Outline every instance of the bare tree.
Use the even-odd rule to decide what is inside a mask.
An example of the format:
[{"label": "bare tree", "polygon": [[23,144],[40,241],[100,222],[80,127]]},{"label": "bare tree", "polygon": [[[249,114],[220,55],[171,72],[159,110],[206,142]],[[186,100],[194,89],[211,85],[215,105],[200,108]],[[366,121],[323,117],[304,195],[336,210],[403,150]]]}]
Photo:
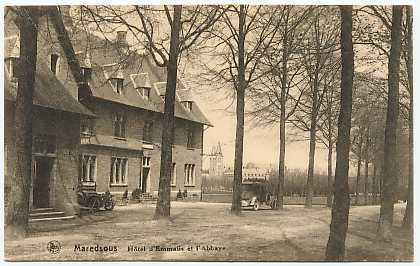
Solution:
[{"label": "bare tree", "polygon": [[352,124],[357,125],[357,128],[353,131],[354,135],[351,148],[352,154],[356,155],[357,165],[356,177],[355,192],[355,205],[359,205],[360,195],[361,180],[361,176],[363,157],[363,149],[366,144],[365,134],[367,125],[366,124],[367,118],[365,113],[361,114],[363,115],[357,116],[356,111],[357,106],[353,112],[356,113],[354,116],[356,117]]},{"label": "bare tree", "polygon": [[318,7],[314,13],[313,19],[308,22],[311,26],[307,38],[303,40],[304,46],[302,49],[302,63],[305,67],[309,90],[299,104],[298,109],[291,121],[295,127],[305,132],[309,132],[309,144],[310,148],[309,152],[308,175],[306,190],[305,207],[312,207],[313,188],[314,166],[318,126],[319,119],[320,115],[319,111],[328,87],[322,85],[324,78],[334,67],[333,53],[336,49],[338,38],[338,28],[335,21],[336,17],[335,10],[330,7]]},{"label": "bare tree", "polygon": [[353,25],[352,16],[352,6],[340,6],[341,19],[341,90],[340,111],[338,123],[337,157],[336,162],[334,190],[334,198],[332,210],[332,215],[330,227],[330,234],[326,249],[326,261],[340,261],[344,260],[345,250],[345,243],[348,224],[349,207],[350,203],[349,194],[348,180],[350,141],[351,118],[352,108],[352,96],[354,68],[354,58],[352,34]]},{"label": "bare tree", "polygon": [[306,7],[285,5],[280,7],[275,11],[278,15],[274,26],[279,28],[276,37],[273,41],[271,49],[268,50],[261,65],[261,71],[266,71],[268,75],[261,77],[260,86],[251,87],[249,97],[251,105],[252,111],[246,113],[250,116],[257,126],[271,126],[279,124],[279,139],[280,143],[279,152],[279,166],[278,186],[276,191],[277,203],[277,208],[282,209],[283,205],[284,182],[285,176],[286,130],[286,123],[288,118],[292,116],[305,88],[299,88],[302,82],[303,65],[298,62],[299,55],[298,51],[300,43],[308,29],[309,25],[305,23],[315,7]]},{"label": "bare tree", "polygon": [[370,137],[370,129],[368,126],[365,131],[365,145],[363,153],[364,159],[364,204],[368,206],[369,183],[369,173],[370,153],[371,142]]},{"label": "bare tree", "polygon": [[273,26],[275,14],[272,10],[262,6],[251,6],[245,5],[235,6],[229,5],[224,8],[224,14],[212,33],[212,41],[215,45],[208,51],[217,62],[212,64],[212,62],[206,64],[206,72],[202,78],[217,88],[222,88],[226,84],[230,84],[234,89],[236,100],[236,128],[235,149],[234,172],[232,205],[231,212],[238,215],[241,211],[241,192],[243,157],[243,147],[245,107],[245,92],[265,74],[258,71],[258,67],[261,63],[261,59],[266,53],[274,39],[277,28]]},{"label": "bare tree", "polygon": [[[406,210],[409,216],[412,208],[412,203],[413,187],[413,181],[412,160],[413,149],[412,134],[413,130],[412,126],[413,122],[412,111],[412,96],[413,98],[412,83],[412,6],[406,6],[405,21],[402,19],[402,58],[405,62],[400,69],[400,83],[405,90],[399,92],[399,114],[408,124],[408,158],[408,202]],[[389,60],[390,52],[389,48],[391,45],[392,17],[392,10],[391,6],[362,6],[359,11],[366,14],[371,18],[367,21],[362,22],[362,26],[356,31],[360,32],[360,44],[367,44],[372,47],[372,52],[379,51],[377,61],[381,62],[385,66],[387,61]],[[383,97],[387,97],[387,92],[385,88],[383,92]],[[372,18],[376,18],[377,22],[372,23]]]},{"label": "bare tree", "polygon": [[397,143],[396,144],[397,134],[399,107],[399,86],[401,42],[401,34],[402,6],[393,6],[392,11],[391,47],[388,66],[388,99],[385,133],[383,176],[383,184],[381,198],[381,205],[377,235],[378,239],[391,242],[392,236],[391,228],[393,223],[394,197],[394,191],[396,184],[397,167],[396,163]]},{"label": "bare tree", "polygon": [[413,184],[413,42],[412,38],[413,18],[413,6],[405,6],[406,16],[406,48],[403,54],[405,59],[407,72],[408,76],[408,85],[410,97],[409,102],[409,160],[408,193],[408,197],[406,209],[403,221],[403,226],[410,229],[413,229],[413,203],[414,198],[413,195],[414,191]]},{"label": "bare tree", "polygon": [[182,6],[178,5],[174,7],[173,17],[171,21],[171,34],[169,58],[167,69],[167,81],[165,99],[164,113],[162,139],[161,162],[159,185],[158,199],[155,211],[154,218],[157,219],[170,216],[170,194],[171,190],[170,187],[172,160],[172,146],[174,135],[174,116],[177,78],[177,65],[179,53],[179,35],[181,23],[181,18]]},{"label": "bare tree", "polygon": [[29,207],[29,198],[31,183],[32,157],[32,121],[33,99],[34,92],[37,54],[38,21],[41,14],[39,7],[14,7],[13,10],[16,16],[15,20],[20,32],[20,57],[18,67],[18,87],[16,99],[15,114],[15,127],[14,131],[15,137],[16,159],[13,178],[10,180],[11,184],[11,189],[8,208],[6,215],[6,236],[9,238],[21,238],[25,237],[28,229]]},{"label": "bare tree", "polygon": [[335,148],[335,144],[337,139],[337,124],[339,109],[339,94],[336,89],[339,76],[336,72],[340,69],[337,66],[336,71],[331,71],[331,82],[324,82],[324,86],[328,86],[327,92],[325,96],[325,101],[323,101],[321,108],[322,108],[320,117],[319,130],[319,134],[318,138],[321,143],[328,149],[328,155],[327,162],[328,160],[327,171],[328,178],[327,183],[328,189],[326,206],[331,208],[332,204],[333,187],[332,176],[333,169],[332,168],[332,160],[333,152]]}]

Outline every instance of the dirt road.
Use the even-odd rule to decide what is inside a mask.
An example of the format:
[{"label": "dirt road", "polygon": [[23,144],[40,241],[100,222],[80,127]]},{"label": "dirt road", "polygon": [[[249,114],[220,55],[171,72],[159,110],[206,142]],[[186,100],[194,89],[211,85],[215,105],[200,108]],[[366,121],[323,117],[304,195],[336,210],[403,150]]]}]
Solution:
[{"label": "dirt road", "polygon": [[[236,217],[229,214],[229,204],[211,203],[173,202],[172,207],[172,218],[168,221],[152,221],[154,205],[132,205],[117,207],[113,212],[102,212],[71,221],[36,224],[32,225],[30,236],[23,241],[7,241],[5,247],[5,257],[9,260],[163,260],[248,261],[322,261],[329,232],[330,210],[324,207],[315,207],[307,210],[301,206],[288,206],[282,211],[263,210],[257,211],[243,211],[242,216]],[[403,217],[404,205],[396,205],[395,218],[394,242],[390,244],[375,242],[376,221],[379,210],[378,206],[355,207],[351,209],[348,236],[346,261],[380,261],[411,260],[413,252],[411,234],[398,228]],[[47,249],[49,241],[57,241],[61,248],[54,254]]]}]

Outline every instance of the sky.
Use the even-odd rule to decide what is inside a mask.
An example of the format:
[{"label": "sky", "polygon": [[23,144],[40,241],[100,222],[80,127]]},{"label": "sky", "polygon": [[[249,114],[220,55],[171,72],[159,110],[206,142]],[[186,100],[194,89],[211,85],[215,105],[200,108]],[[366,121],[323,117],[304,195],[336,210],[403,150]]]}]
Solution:
[{"label": "sky", "polygon": [[[204,133],[204,154],[210,153],[212,147],[219,142],[221,143],[225,166],[233,166],[234,156],[236,117],[233,112],[225,109],[231,104],[231,99],[222,97],[224,96],[210,90],[205,90],[209,93],[203,93],[195,94],[195,100],[209,120],[213,123],[214,127],[207,128]],[[270,128],[251,128],[247,120],[245,123],[244,146],[244,164],[251,162],[268,167],[278,168],[279,146],[279,128],[277,124]],[[285,164],[287,168],[306,170],[308,165],[309,141],[300,141],[298,142],[290,142],[286,144],[286,160]],[[316,151],[315,162],[315,171],[322,172],[327,172],[327,150],[319,146]],[[208,159],[204,155],[203,167],[208,168]]]}]

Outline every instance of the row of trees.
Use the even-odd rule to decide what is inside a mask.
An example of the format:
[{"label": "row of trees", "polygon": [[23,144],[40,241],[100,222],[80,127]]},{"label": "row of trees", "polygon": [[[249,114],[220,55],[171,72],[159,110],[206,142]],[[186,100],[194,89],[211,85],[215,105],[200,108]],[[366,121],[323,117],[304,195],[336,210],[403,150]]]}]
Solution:
[{"label": "row of trees", "polygon": [[[378,182],[378,176],[372,175],[367,178],[362,173],[362,179],[355,176],[349,176],[349,193],[353,196],[355,200],[354,204],[358,205],[371,204],[379,204],[379,196],[380,190]],[[305,187],[307,180],[307,172],[300,169],[286,169],[284,183],[283,192],[284,196],[306,196]],[[209,193],[232,192],[233,176],[210,176],[202,179],[202,187],[203,193]],[[327,197],[326,205],[328,206],[328,196],[330,191],[330,187],[328,183],[328,173],[322,173],[315,171],[314,176],[313,193],[314,197]],[[396,200],[407,201],[407,188],[400,184],[396,190]],[[271,185],[271,191],[275,191],[278,186],[278,172],[274,169],[270,174],[268,180]]]},{"label": "row of trees", "polygon": [[[369,163],[374,164],[374,169],[381,168],[381,211],[377,236],[390,240],[397,169],[397,129],[405,127],[398,122],[400,105],[406,108],[409,136],[409,198],[405,221],[406,226],[412,227],[412,17],[411,7],[393,6],[391,12],[389,7],[361,7],[355,10],[350,6],[263,6],[217,6],[159,7],[141,6],[113,7],[105,6],[97,7],[81,6],[79,19],[105,35],[104,27],[111,25],[126,27],[138,41],[136,45],[146,49],[157,65],[166,69],[167,76],[162,143],[162,154],[158,201],[155,213],[155,219],[170,217],[170,191],[171,147],[173,136],[175,94],[180,63],[195,56],[199,48],[201,54],[211,53],[211,60],[206,60],[204,79],[217,88],[230,89],[236,102],[236,129],[232,213],[240,215],[244,129],[246,112],[256,123],[265,125],[275,123],[279,125],[280,149],[277,195],[279,209],[283,207],[286,145],[286,136],[303,137],[308,138],[310,147],[306,187],[306,207],[312,207],[314,163],[317,142],[323,144],[329,151],[328,167],[329,205],[333,194],[331,230],[326,252],[326,260],[343,260],[348,219],[349,201],[348,173],[351,149],[357,158],[358,173],[364,160],[366,177],[369,173]],[[6,223],[24,232],[27,226],[31,144],[31,125],[27,115],[31,111],[34,73],[36,65],[36,42],[37,28],[37,17],[45,15],[51,16],[74,76],[80,86],[85,86],[70,40],[66,34],[57,7],[13,7],[21,33],[21,66],[25,73],[19,79],[16,114],[18,155],[15,183],[12,188],[17,195]],[[365,84],[375,84],[379,80],[374,74],[360,79],[354,74],[355,64],[354,45],[372,48],[378,56],[370,59],[373,64],[362,72],[384,63],[383,53],[388,61],[387,88],[371,86],[371,90],[365,89]],[[375,107],[386,111],[385,125],[371,116]],[[399,84],[404,84],[408,93],[406,99],[399,97]],[[335,181],[332,182],[332,158],[335,148],[336,156]],[[378,19],[382,28],[374,28],[366,20]],[[401,49],[405,65],[400,69]],[[403,8],[407,11],[402,26]],[[245,107],[246,102],[250,106],[249,113]],[[357,21],[355,29],[352,21]],[[380,147],[381,137],[384,144]],[[380,100],[386,100],[385,106]],[[16,211],[19,207],[25,211]]]}]

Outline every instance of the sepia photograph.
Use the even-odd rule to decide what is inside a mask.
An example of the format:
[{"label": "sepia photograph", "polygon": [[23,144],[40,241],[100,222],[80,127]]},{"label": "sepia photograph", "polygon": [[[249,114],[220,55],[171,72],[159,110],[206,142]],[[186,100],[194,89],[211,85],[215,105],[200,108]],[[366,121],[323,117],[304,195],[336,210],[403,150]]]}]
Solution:
[{"label": "sepia photograph", "polygon": [[3,104],[4,262],[64,261],[253,262],[414,262],[413,111],[413,5],[351,5],[231,3],[199,4],[109,5],[61,5],[4,5]]}]

